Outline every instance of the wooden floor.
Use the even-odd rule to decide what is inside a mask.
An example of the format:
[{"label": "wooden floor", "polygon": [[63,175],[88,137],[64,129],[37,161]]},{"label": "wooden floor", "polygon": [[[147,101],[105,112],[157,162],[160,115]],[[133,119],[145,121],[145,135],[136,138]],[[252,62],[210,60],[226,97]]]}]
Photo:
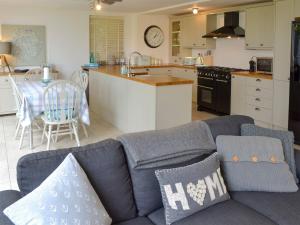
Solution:
[{"label": "wooden floor", "polygon": [[[16,119],[14,115],[10,116],[4,116],[0,117],[0,190],[14,189],[18,190],[16,179],[16,170],[17,160],[24,155],[31,153],[43,151],[46,149],[46,143],[42,144],[40,143],[41,137],[41,131],[34,132],[34,149],[29,151],[29,140],[28,136],[29,135],[25,136],[23,148],[20,150],[18,150],[19,141],[14,139],[14,135],[16,122]],[[109,138],[114,138],[120,135],[122,133],[110,124],[100,120],[96,120],[95,116],[91,115],[91,125],[88,129],[89,136],[87,139],[84,135],[82,131],[80,132],[81,144],[84,145],[97,142]],[[60,138],[57,143],[51,145],[51,149],[56,149],[67,148],[76,146],[75,140],[71,140],[69,136],[65,136]],[[203,120],[215,117],[216,116],[209,113],[203,112],[196,112],[194,109],[193,114],[193,120]]]}]

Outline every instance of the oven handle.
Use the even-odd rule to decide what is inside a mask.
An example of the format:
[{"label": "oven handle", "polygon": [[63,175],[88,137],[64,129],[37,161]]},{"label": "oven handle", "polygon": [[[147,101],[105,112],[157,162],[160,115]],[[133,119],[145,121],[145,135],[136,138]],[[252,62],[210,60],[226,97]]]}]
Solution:
[{"label": "oven handle", "polygon": [[213,78],[201,77],[198,78],[200,79],[209,80],[213,80]]},{"label": "oven handle", "polygon": [[228,81],[216,79],[217,82],[228,83]]},{"label": "oven handle", "polygon": [[198,87],[205,88],[206,89],[213,90],[213,88],[201,85],[198,85]]}]

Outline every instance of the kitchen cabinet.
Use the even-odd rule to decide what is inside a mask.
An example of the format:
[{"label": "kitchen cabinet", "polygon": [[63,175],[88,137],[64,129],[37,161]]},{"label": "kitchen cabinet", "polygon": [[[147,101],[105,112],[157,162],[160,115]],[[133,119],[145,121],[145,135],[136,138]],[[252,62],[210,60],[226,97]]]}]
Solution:
[{"label": "kitchen cabinet", "polygon": [[291,23],[293,20],[293,0],[287,0],[283,1],[279,1],[275,2],[275,31],[274,66],[274,72],[273,77],[277,80],[288,81],[290,77],[291,42]]},{"label": "kitchen cabinet", "polygon": [[248,77],[241,76],[233,74],[231,84],[231,114],[240,115],[246,115],[252,117],[255,121],[256,124],[267,128],[272,128],[273,106],[273,82],[272,80]]},{"label": "kitchen cabinet", "polygon": [[274,80],[274,90],[273,117],[273,125],[278,129],[283,129],[287,130],[288,128],[289,108],[289,95],[290,85],[289,81],[282,81]]},{"label": "kitchen cabinet", "polygon": [[10,84],[9,77],[7,76],[0,76],[0,115],[8,114],[17,112],[16,111],[16,107],[12,88]]},{"label": "kitchen cabinet", "polygon": [[202,36],[209,32],[214,30],[215,28],[216,30],[216,15],[197,15],[195,16],[191,16],[183,17],[181,21],[182,26],[181,27],[181,43],[182,47],[186,48],[190,48],[211,49],[215,48],[216,42],[212,39],[202,38]]},{"label": "kitchen cabinet", "polygon": [[176,77],[184,78],[189,79],[194,81],[193,85],[192,86],[192,101],[195,103],[197,103],[197,96],[198,88],[197,84],[198,84],[197,70],[195,69],[191,69],[177,68],[173,68],[173,72],[172,75]]},{"label": "kitchen cabinet", "polygon": [[231,115],[245,115],[246,113],[246,81],[245,77],[240,76],[232,75],[231,86]]},{"label": "kitchen cabinet", "polygon": [[300,17],[300,0],[294,0],[294,17]]},{"label": "kitchen cabinet", "polygon": [[262,6],[250,8],[246,9],[246,34],[245,32],[246,38],[246,49],[272,49],[274,42],[274,5],[265,5],[267,6]]}]

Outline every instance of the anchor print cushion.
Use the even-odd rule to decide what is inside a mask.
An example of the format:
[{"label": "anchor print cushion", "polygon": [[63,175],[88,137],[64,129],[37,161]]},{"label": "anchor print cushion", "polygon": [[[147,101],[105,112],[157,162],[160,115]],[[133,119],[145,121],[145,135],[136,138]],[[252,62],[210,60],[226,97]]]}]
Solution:
[{"label": "anchor print cushion", "polygon": [[16,225],[59,225],[110,225],[112,221],[90,183],[85,173],[78,163],[73,155],[69,154],[56,170],[38,187],[33,191],[21,199],[4,210],[4,214]]},{"label": "anchor print cushion", "polygon": [[214,154],[202,161],[188,166],[170,169],[157,170],[155,173],[159,182],[165,210],[166,223],[169,225],[208,207],[229,199],[230,197],[227,191],[220,169],[220,163],[216,152]]}]

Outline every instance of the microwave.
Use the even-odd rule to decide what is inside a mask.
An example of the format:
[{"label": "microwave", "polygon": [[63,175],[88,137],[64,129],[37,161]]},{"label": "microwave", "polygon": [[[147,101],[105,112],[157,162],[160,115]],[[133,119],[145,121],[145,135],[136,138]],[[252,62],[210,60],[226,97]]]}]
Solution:
[{"label": "microwave", "polygon": [[273,58],[271,57],[257,57],[256,60],[257,58],[256,66],[256,70],[258,73],[273,74]]}]

